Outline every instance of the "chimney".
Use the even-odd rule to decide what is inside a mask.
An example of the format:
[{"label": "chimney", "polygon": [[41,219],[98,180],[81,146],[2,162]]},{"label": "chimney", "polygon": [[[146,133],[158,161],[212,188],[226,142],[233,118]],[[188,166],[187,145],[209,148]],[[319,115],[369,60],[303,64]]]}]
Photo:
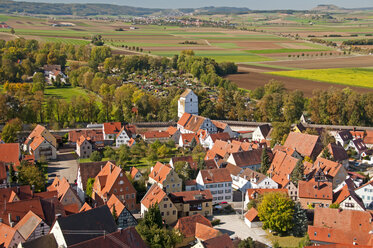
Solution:
[{"label": "chimney", "polygon": [[8,221],[10,225],[12,222],[11,217],[11,213],[8,213]]},{"label": "chimney", "polygon": [[31,193],[31,197],[34,198],[35,185],[32,185]]},{"label": "chimney", "polygon": [[17,186],[17,195],[21,194],[20,193],[20,188],[21,187]]}]

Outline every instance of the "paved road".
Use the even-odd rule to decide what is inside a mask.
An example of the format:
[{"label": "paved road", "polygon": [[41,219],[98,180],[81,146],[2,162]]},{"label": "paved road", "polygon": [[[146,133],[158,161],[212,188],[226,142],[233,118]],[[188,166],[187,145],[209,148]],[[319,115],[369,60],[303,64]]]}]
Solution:
[{"label": "paved road", "polygon": [[213,227],[215,228],[223,233],[226,233],[232,238],[238,237],[242,240],[248,238],[246,237],[250,237],[257,241],[261,242],[269,246],[272,246],[271,242],[266,238],[266,232],[261,228],[249,228],[240,217],[240,215],[234,214],[230,215],[225,215],[213,216],[221,220],[221,224]]},{"label": "paved road", "polygon": [[69,152],[57,152],[57,160],[55,161],[50,162],[48,166],[48,171],[49,179],[53,179],[56,176],[60,177],[65,177],[69,182],[70,183],[74,183],[75,179],[76,180],[78,164],[77,159],[76,161],[77,156],[75,153]]}]

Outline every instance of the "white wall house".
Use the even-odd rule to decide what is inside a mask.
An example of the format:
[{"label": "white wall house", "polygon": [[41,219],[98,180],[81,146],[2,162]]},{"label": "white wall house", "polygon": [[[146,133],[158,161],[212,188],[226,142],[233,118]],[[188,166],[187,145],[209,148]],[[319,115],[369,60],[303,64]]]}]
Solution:
[{"label": "white wall house", "polygon": [[218,169],[201,170],[196,178],[197,186],[197,190],[210,190],[213,197],[213,204],[223,202],[232,202],[233,198],[232,185],[232,180],[230,174],[228,170],[224,168]]},{"label": "white wall house", "polygon": [[82,136],[78,139],[78,140],[76,144],[76,152],[80,159],[81,158],[89,158],[93,150],[93,146],[91,142],[86,138]]},{"label": "white wall house", "polygon": [[373,209],[373,181],[370,181],[362,186],[356,189],[355,188],[355,193],[361,198],[363,202],[365,207],[368,209]]},{"label": "white wall house", "polygon": [[192,90],[188,89],[184,91],[184,92],[180,97],[180,98],[178,101],[178,115],[179,119],[184,113],[189,113],[194,115],[198,115],[198,97]]},{"label": "white wall house", "polygon": [[336,141],[336,144],[340,144],[343,148],[344,147],[349,144],[349,143],[353,138],[350,132],[351,131],[346,130],[345,131],[337,132],[336,132],[334,136]]},{"label": "white wall house", "polygon": [[127,145],[129,142],[131,138],[129,136],[125,130],[124,127],[123,127],[118,134],[116,138],[116,147],[120,147],[122,145]]},{"label": "white wall house", "polygon": [[[202,117],[202,116],[195,115],[191,115],[187,114],[189,115],[183,115],[183,118],[180,119],[177,125],[178,130],[180,130],[180,133],[197,133],[200,129],[208,131],[210,133],[216,133],[218,129],[217,128],[209,118]],[[185,120],[182,119],[185,117]]]},{"label": "white wall house", "polygon": [[[258,173],[247,168],[244,172],[236,176],[232,176],[232,178],[233,188],[242,191],[240,192],[245,192],[246,190],[251,188],[256,189],[260,188],[263,189],[276,189],[278,188],[278,184],[270,178],[260,173]],[[257,175],[260,174],[262,175]]]},{"label": "white wall house", "polygon": [[259,142],[266,138],[271,129],[269,125],[267,124],[259,126],[258,126],[254,131],[252,135],[252,140],[255,141]]},{"label": "white wall house", "polygon": [[54,146],[41,136],[35,138],[31,144],[30,143],[29,150],[30,154],[34,154],[35,160],[41,160],[39,159],[44,158],[47,160],[53,160],[57,158],[57,154],[56,147]]}]

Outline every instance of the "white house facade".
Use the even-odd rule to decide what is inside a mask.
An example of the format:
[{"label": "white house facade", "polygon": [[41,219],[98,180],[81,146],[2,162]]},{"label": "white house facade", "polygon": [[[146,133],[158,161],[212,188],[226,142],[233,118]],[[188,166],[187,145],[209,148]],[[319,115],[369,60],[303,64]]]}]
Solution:
[{"label": "white house facade", "polygon": [[371,181],[356,189],[355,192],[362,200],[364,205],[367,209],[373,209],[373,181]]},{"label": "white house facade", "polygon": [[179,119],[184,113],[194,114],[192,115],[198,115],[198,97],[192,90],[188,89],[180,96],[180,98],[178,101],[178,115]]},{"label": "white house facade", "polygon": [[118,134],[116,140],[116,147],[118,148],[122,145],[127,145],[129,142],[131,138],[129,136],[124,129],[123,127],[120,132]]},{"label": "white house facade", "polygon": [[[201,170],[198,175],[196,179],[197,187],[198,190],[210,190],[213,197],[213,204],[223,202],[232,202],[233,198],[232,181],[228,170],[224,169],[212,169],[210,170]],[[223,176],[222,174],[227,174]],[[220,174],[219,176],[216,174]]]}]

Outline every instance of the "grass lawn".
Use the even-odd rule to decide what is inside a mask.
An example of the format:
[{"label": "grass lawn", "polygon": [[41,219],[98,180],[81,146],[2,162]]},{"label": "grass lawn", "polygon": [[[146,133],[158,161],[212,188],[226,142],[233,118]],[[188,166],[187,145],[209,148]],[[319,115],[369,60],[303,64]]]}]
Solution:
[{"label": "grass lawn", "polygon": [[272,74],[284,76],[298,78],[313,80],[324,82],[353,86],[369,88],[373,88],[373,69],[367,68],[338,68],[334,69],[324,69],[302,70],[290,71],[268,72]]},{"label": "grass lawn", "polygon": [[277,241],[280,247],[293,248],[293,247],[295,248],[299,247],[299,243],[305,238],[300,238],[292,236],[286,236],[282,237],[278,236],[274,236],[273,234],[266,231],[267,235],[268,233],[267,237],[272,243],[273,244]]},{"label": "grass lawn", "polygon": [[70,100],[73,96],[77,96],[81,95],[82,96],[87,96],[89,92],[79,87],[74,88],[74,87],[59,88],[51,87],[46,87],[44,93],[46,97],[52,97],[54,97],[53,96],[61,99]]}]

